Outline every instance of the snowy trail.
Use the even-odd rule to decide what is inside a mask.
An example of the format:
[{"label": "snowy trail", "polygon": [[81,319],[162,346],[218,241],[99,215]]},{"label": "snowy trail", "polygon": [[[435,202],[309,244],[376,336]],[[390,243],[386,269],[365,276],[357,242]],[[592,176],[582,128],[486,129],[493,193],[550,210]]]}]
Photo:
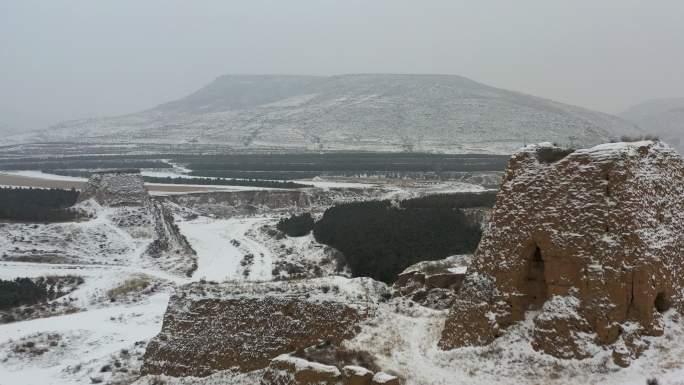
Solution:
[{"label": "snowy trail", "polygon": [[[270,251],[265,247],[247,236],[246,232],[265,218],[235,218],[218,220],[202,217],[194,220],[178,222],[179,227],[197,253],[198,257],[198,268],[193,275],[193,280],[204,279],[217,281],[246,279],[243,274],[244,268],[240,263],[246,254],[254,254],[254,263],[250,268],[249,280],[271,280],[272,258]],[[234,239],[238,243],[231,243]]]}]

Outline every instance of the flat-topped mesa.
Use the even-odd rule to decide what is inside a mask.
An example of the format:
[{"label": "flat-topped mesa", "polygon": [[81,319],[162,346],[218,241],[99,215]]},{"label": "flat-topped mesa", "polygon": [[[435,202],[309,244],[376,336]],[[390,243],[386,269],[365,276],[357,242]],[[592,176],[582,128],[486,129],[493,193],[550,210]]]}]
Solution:
[{"label": "flat-topped mesa", "polygon": [[142,206],[148,204],[150,200],[149,194],[145,188],[142,176],[139,169],[124,169],[120,170],[111,170],[92,173],[85,188],[79,196],[79,202],[84,200],[93,199],[103,206],[109,206],[113,207],[122,206]]},{"label": "flat-topped mesa", "polygon": [[662,314],[673,307],[682,312],[684,279],[684,164],[681,157],[670,147],[660,142],[643,141],[630,143],[613,143],[575,151],[566,151],[549,144],[528,146],[511,158],[492,216],[444,328],[440,346],[445,349],[490,343],[512,324],[525,318],[527,311],[536,310],[531,342],[534,348],[561,358],[584,358],[592,355],[591,346],[600,345],[612,350],[615,362],[624,366],[648,347],[642,335],[656,336],[663,333],[664,325]]}]

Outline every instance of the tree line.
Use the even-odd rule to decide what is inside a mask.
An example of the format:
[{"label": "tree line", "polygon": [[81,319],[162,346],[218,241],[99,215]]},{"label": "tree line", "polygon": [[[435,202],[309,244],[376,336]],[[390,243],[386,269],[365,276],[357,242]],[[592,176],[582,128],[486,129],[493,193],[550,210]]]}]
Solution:
[{"label": "tree line", "polygon": [[75,211],[67,209],[76,203],[79,193],[74,189],[69,190],[59,189],[15,188],[0,188],[0,219],[37,222],[71,221],[78,218],[79,214]]},{"label": "tree line", "polygon": [[309,234],[313,228],[315,223],[313,218],[310,213],[304,213],[299,215],[292,215],[291,217],[285,218],[280,219],[276,226],[278,230],[284,233],[288,236],[293,237],[297,237],[304,236]]},{"label": "tree line", "polygon": [[476,207],[490,207],[494,205],[495,192],[480,193],[463,193],[435,195],[396,202],[387,200],[346,203],[328,208],[321,219],[315,223],[308,213],[294,216],[281,220],[276,227],[290,236],[302,236],[313,230],[316,241],[333,247],[341,252],[354,277],[366,276],[389,283],[395,281],[398,274],[409,266],[421,261],[442,259],[451,255],[474,252],[481,238],[480,223],[473,223],[465,217],[461,208]]},{"label": "tree line", "polygon": [[0,280],[0,310],[7,310],[18,306],[29,305],[48,301],[62,296],[71,292],[84,282],[83,278],[79,276],[67,275],[69,276],[52,276],[33,278],[16,278],[13,280]]},{"label": "tree line", "polygon": [[191,170],[231,170],[254,171],[407,171],[500,171],[505,169],[509,156],[482,154],[444,154],[422,153],[383,153],[361,152],[333,152],[331,153],[318,153],[280,154],[276,153],[264,154],[227,154],[184,156],[173,157],[175,162],[186,164]]},{"label": "tree line", "polygon": [[447,193],[430,195],[422,197],[407,199],[399,202],[400,207],[405,208],[412,208],[416,209],[423,208],[433,208],[456,209],[482,207],[493,207],[495,203],[497,192],[496,190],[489,190],[480,192],[467,192]]},{"label": "tree line", "polygon": [[49,295],[47,285],[45,281],[37,283],[28,278],[17,278],[13,280],[0,280],[0,310],[4,310],[23,305],[30,305],[49,300]]}]

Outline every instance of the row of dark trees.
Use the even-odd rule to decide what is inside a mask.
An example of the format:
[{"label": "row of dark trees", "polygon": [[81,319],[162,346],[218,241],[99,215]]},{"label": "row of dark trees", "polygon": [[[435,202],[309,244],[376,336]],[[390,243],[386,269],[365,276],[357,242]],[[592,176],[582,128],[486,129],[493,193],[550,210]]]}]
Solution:
[{"label": "row of dark trees", "polygon": [[276,179],[303,179],[326,175],[349,175],[418,172],[433,172],[438,173],[449,172],[502,171],[506,168],[508,156],[477,154],[456,155],[448,154],[402,153],[307,153],[303,154],[247,154],[184,156],[176,157],[175,161],[182,163],[192,170],[191,175],[210,177]]},{"label": "row of dark trees", "polygon": [[76,201],[78,197],[78,192],[74,189],[69,190],[59,189],[10,188],[0,188],[0,219],[20,221],[42,222],[69,221],[78,218],[78,213],[69,209]]},{"label": "row of dark trees", "polygon": [[177,156],[174,161],[186,164],[192,170],[287,171],[438,171],[499,171],[504,170],[508,161],[508,156],[480,154],[441,154],[419,153],[379,153],[358,152],[354,153],[311,153],[289,154],[234,154],[187,156]]},{"label": "row of dark trees", "polygon": [[420,261],[441,259],[451,255],[474,252],[481,238],[480,225],[467,219],[461,208],[478,207],[490,207],[494,205],[495,192],[481,193],[462,193],[435,195],[396,202],[386,201],[372,201],[341,204],[327,209],[321,219],[315,223],[310,214],[297,215],[281,220],[276,227],[290,236],[303,236],[313,230],[315,240],[341,251],[354,277],[365,276],[389,283],[395,281],[398,274],[407,267]]},{"label": "row of dark trees", "polygon": [[0,310],[4,310],[23,305],[31,305],[48,300],[49,296],[47,285],[45,280],[37,283],[28,278],[17,278],[14,280],[0,280]]},{"label": "row of dark trees", "polygon": [[308,234],[313,230],[315,222],[310,213],[305,213],[298,215],[294,215],[290,217],[286,218],[282,218],[277,224],[277,229],[283,232],[288,236],[293,237],[297,237],[304,236]]},{"label": "row of dark trees", "polygon": [[452,193],[436,194],[423,197],[409,199],[399,202],[400,207],[413,209],[424,208],[433,208],[454,209],[484,207],[493,207],[496,199],[497,191],[493,190],[479,192],[464,192]]}]

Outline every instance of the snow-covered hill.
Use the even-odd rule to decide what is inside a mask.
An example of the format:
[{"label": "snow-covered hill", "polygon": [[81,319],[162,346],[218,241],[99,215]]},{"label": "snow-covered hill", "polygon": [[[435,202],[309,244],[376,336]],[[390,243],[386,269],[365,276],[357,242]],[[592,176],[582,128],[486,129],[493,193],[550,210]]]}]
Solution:
[{"label": "snow-covered hill", "polygon": [[447,75],[411,75],[361,74],[324,77],[302,76],[223,76],[189,96],[142,112],[116,117],[80,120],[61,123],[37,134],[11,138],[9,142],[46,141],[168,143],[222,144],[241,149],[345,150],[470,152],[487,152],[508,153],[528,142],[550,141],[573,146],[592,144],[634,131],[634,126],[617,117],[524,94],[495,88],[459,76]]},{"label": "snow-covered hill", "polygon": [[684,98],[667,98],[651,100],[632,107],[620,114],[621,117],[632,122],[642,128],[644,132],[658,135],[670,144],[678,148],[680,152],[684,152]]}]

